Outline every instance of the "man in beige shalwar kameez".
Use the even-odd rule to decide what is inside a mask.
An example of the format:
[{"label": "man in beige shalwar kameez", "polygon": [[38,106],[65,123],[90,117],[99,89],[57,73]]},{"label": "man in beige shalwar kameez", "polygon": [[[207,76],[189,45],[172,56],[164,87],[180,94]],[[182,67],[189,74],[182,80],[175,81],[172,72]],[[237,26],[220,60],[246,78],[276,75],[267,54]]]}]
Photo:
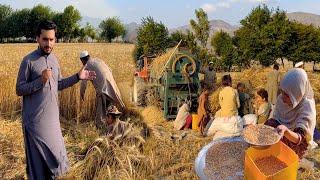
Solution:
[{"label": "man in beige shalwar kameez", "polygon": [[280,81],[280,77],[279,66],[276,64],[275,64],[272,71],[268,73],[266,77],[267,79],[266,89],[268,93],[268,102],[269,102],[274,105],[276,105],[275,104],[277,100],[278,93],[278,89]]},{"label": "man in beige shalwar kameez", "polygon": [[[83,51],[80,55],[80,59],[85,66],[86,66],[86,70],[92,70],[96,72],[96,79],[92,80],[93,85],[96,91],[96,125],[98,128],[102,128],[104,123],[103,123],[106,118],[107,112],[106,114],[107,109],[111,104],[116,105],[121,109],[124,110],[125,106],[122,100],[120,92],[114,79],[112,73],[111,69],[101,60],[96,58],[91,58],[87,51]],[[87,83],[87,81],[81,81],[80,94],[81,98],[83,101]]]}]

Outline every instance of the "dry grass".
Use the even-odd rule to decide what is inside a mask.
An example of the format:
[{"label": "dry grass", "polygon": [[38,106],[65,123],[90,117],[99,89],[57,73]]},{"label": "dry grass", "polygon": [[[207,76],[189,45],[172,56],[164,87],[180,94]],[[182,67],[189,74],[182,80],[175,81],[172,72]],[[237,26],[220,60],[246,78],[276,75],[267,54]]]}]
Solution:
[{"label": "dry grass", "polygon": [[[134,124],[134,130],[125,138],[114,141],[103,139],[93,125],[95,93],[92,86],[88,87],[85,102],[79,102],[79,83],[77,85],[60,93],[60,101],[62,129],[71,166],[71,170],[64,178],[77,179],[167,179],[197,179],[194,169],[194,161],[201,148],[210,142],[212,138],[202,138],[199,134],[192,131],[174,131],[172,123],[164,120],[161,111],[154,106],[150,106],[143,109],[130,109],[123,118]],[[0,82],[0,112],[3,118],[0,119],[0,179],[7,178],[25,178],[25,162],[22,131],[19,116],[21,107],[20,98],[15,95],[15,83],[18,69],[22,58],[38,46],[35,44],[8,44],[0,46],[0,64],[0,73],[1,77]],[[111,68],[125,102],[130,107],[131,92],[130,87],[134,70],[135,70],[132,57],[133,45],[119,44],[57,44],[54,52],[59,58],[63,76],[69,76],[76,72],[82,67],[77,55],[84,49],[89,51],[93,57],[98,57],[104,60]],[[235,83],[241,81],[247,81],[254,88],[262,87],[265,82],[264,75],[272,69],[253,69],[238,73],[231,73]],[[315,90],[318,114],[320,111],[320,85],[319,81],[320,75],[309,73],[309,77]],[[318,179],[320,174],[317,169],[315,172],[303,172],[298,175],[300,179]],[[320,151],[316,150],[309,154],[309,158],[315,161],[318,168],[320,164]],[[151,129],[151,135],[146,137],[147,133],[141,129]],[[81,112],[79,106],[83,106]]]},{"label": "dry grass", "polygon": [[20,119],[12,120],[11,120],[0,118],[0,145],[1,149],[0,154],[0,177],[5,177],[9,179],[18,178],[22,178],[24,177],[25,167],[24,162],[25,164],[25,159],[23,141],[22,129],[20,121]]}]

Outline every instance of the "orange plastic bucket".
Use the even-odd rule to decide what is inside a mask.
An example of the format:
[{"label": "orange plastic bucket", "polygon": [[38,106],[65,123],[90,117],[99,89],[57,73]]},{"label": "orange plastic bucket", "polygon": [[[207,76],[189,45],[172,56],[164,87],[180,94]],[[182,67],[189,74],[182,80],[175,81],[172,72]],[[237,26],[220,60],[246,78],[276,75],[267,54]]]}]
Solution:
[{"label": "orange plastic bucket", "polygon": [[[246,150],[245,154],[245,158],[244,179],[251,180],[255,179],[264,180],[268,179],[277,180],[281,180],[285,179],[290,180],[294,180],[297,178],[298,162],[299,159],[295,152],[290,148],[286,145],[280,141],[280,142],[265,149],[259,149],[252,147]],[[273,156],[277,158],[283,162],[287,165],[287,167],[283,169],[272,175],[267,176],[262,172],[259,170],[255,163],[256,160],[268,156]]]},{"label": "orange plastic bucket", "polygon": [[200,127],[199,126],[200,120],[198,119],[198,115],[196,114],[192,114],[192,129],[198,131],[200,131]]}]

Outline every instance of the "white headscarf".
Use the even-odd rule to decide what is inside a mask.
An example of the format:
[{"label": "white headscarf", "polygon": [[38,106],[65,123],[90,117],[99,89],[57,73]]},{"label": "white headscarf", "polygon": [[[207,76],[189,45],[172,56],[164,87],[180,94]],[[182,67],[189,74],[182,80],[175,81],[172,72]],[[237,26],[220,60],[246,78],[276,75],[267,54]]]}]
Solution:
[{"label": "white headscarf", "polygon": [[280,83],[280,89],[289,95],[290,99],[292,103],[292,107],[288,106],[287,104],[283,102],[282,97],[282,93],[278,96],[274,114],[273,117],[281,123],[293,131],[296,128],[302,128],[306,133],[306,138],[309,143],[311,143],[316,122],[316,111],[314,98],[314,94],[306,73],[303,69],[299,68],[294,68],[287,72],[285,76]]},{"label": "white headscarf", "polygon": [[179,108],[177,116],[174,122],[174,128],[177,130],[179,130],[185,125],[187,116],[190,114],[189,111],[190,109],[188,104],[186,103],[185,103]]}]

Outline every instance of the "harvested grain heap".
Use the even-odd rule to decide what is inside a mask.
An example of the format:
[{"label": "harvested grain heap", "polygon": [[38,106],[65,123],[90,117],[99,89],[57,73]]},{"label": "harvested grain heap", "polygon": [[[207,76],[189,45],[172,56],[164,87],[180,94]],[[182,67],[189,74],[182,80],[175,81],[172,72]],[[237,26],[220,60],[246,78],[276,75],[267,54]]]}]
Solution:
[{"label": "harvested grain heap", "polygon": [[208,178],[211,179],[224,179],[232,177],[239,176],[239,172],[242,172],[244,164],[244,155],[245,151],[248,147],[248,144],[244,142],[235,141],[233,142],[222,142],[215,144],[208,150],[205,161],[206,163],[204,171]]},{"label": "harvested grain heap", "polygon": [[249,144],[261,146],[265,146],[274,144],[279,141],[281,137],[273,127],[268,126],[261,124],[257,124],[259,125],[252,125],[245,128],[243,132],[243,136],[246,142],[250,143]]},{"label": "harvested grain heap", "polygon": [[277,158],[273,156],[267,156],[256,160],[255,163],[259,170],[267,176],[272,175],[287,167],[287,165],[283,162]]}]

